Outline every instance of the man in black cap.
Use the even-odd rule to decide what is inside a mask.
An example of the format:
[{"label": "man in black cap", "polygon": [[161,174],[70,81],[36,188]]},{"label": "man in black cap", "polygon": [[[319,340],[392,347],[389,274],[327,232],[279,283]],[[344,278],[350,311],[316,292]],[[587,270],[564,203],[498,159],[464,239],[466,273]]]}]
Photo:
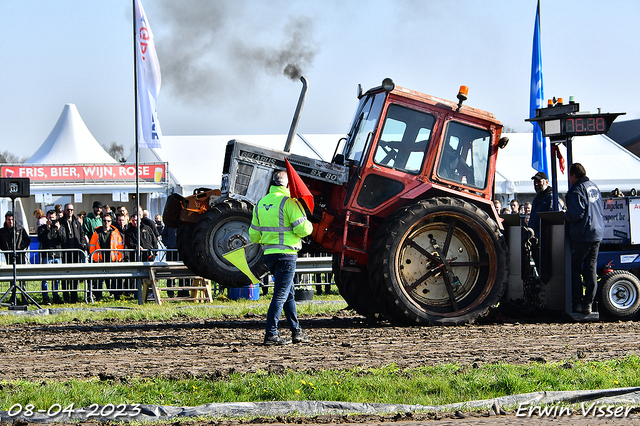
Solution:
[{"label": "man in black cap", "polygon": [[99,201],[94,201],[92,206],[93,212],[88,213],[83,222],[83,227],[84,233],[87,239],[87,244],[88,244],[95,231],[95,228],[102,226],[102,222],[101,213],[102,203]]},{"label": "man in black cap", "polygon": [[531,208],[531,212],[529,218],[528,226],[534,230],[535,236],[539,238],[540,221],[538,215],[539,212],[553,211],[553,192],[552,188],[549,184],[548,176],[543,172],[538,172],[531,178],[534,184],[534,188],[537,194],[532,203]]}]

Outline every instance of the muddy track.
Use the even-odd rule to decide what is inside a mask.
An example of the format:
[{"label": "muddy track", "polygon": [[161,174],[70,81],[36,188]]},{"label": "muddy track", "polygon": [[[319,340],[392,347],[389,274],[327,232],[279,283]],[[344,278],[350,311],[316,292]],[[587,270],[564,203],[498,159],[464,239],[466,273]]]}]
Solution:
[{"label": "muddy track", "polygon": [[607,360],[640,353],[640,322],[558,323],[537,324],[525,323],[482,324],[453,327],[394,327],[387,324],[370,325],[361,317],[346,312],[332,317],[303,317],[300,321],[313,343],[275,347],[262,347],[264,317],[253,317],[223,320],[201,319],[174,319],[166,321],[91,321],[52,325],[11,325],[0,328],[0,356],[3,361],[0,379],[61,380],[96,377],[115,379],[127,377],[180,377],[199,376],[223,377],[232,372],[303,370],[344,369],[355,367],[377,367],[394,362],[404,368],[455,362],[466,365],[501,362],[510,363],[549,362],[575,359],[588,360]]}]

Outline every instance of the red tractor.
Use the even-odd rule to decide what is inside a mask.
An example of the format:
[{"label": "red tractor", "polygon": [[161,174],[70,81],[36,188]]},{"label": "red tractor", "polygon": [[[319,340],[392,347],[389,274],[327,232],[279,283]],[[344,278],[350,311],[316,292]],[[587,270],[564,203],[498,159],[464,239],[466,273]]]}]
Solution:
[{"label": "red tractor", "polygon": [[[360,94],[355,117],[346,137],[339,140],[331,163],[288,153],[289,142],[283,152],[232,139],[226,147],[221,190],[201,190],[186,198],[173,194],[165,209],[164,219],[167,225],[178,228],[179,251],[186,265],[196,273],[228,287],[247,286],[247,278],[224,259],[223,254],[249,243],[248,231],[253,205],[266,193],[274,170],[283,170],[285,157],[292,164],[314,195],[315,209],[307,215],[314,224],[314,230],[308,241],[310,249],[333,254],[335,279],[341,294],[352,308],[364,316],[382,316],[397,324],[461,324],[475,320],[497,304],[506,287],[509,264],[501,224],[492,202],[497,151],[508,143],[501,135],[502,125],[492,114],[463,105],[467,94],[462,86],[456,103],[398,87],[388,78],[379,86]],[[258,246],[247,251],[247,262],[258,277],[266,273]]]}]

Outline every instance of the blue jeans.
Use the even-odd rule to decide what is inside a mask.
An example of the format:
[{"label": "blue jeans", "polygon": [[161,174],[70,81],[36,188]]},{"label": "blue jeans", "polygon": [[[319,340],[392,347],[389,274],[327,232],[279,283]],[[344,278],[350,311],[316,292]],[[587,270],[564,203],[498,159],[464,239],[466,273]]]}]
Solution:
[{"label": "blue jeans", "polygon": [[297,316],[294,292],[294,280],[296,265],[296,259],[283,259],[278,255],[265,255],[264,258],[265,263],[274,277],[274,293],[267,313],[266,332],[266,336],[269,337],[278,335],[278,324],[281,313],[283,309],[289,326],[292,332],[299,331],[300,327]]}]

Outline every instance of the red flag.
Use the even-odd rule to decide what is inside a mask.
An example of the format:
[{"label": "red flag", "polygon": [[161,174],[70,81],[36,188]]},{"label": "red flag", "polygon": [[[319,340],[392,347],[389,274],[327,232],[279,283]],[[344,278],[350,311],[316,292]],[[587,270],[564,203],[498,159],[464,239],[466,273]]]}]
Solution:
[{"label": "red flag", "polygon": [[298,174],[293,167],[285,157],[286,171],[288,176],[289,184],[289,188],[291,197],[304,201],[306,205],[310,212],[313,212],[314,206],[314,201],[313,196],[306,185]]},{"label": "red flag", "polygon": [[559,166],[562,173],[564,174],[565,172],[566,167],[565,165],[565,161],[557,145],[558,144],[552,144],[551,147],[552,155],[556,155],[557,158],[559,162]]}]

